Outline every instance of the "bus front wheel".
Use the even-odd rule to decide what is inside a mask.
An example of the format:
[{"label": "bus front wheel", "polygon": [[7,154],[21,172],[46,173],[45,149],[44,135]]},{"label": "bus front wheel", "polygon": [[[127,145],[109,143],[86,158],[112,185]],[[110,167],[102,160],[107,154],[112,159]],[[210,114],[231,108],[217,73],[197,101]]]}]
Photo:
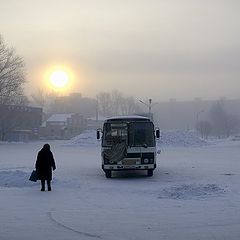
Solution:
[{"label": "bus front wheel", "polygon": [[147,170],[147,174],[149,177],[153,176],[153,170],[151,169],[149,170]]},{"label": "bus front wheel", "polygon": [[111,175],[111,170],[105,170],[105,174],[106,178],[111,178],[112,174]]}]

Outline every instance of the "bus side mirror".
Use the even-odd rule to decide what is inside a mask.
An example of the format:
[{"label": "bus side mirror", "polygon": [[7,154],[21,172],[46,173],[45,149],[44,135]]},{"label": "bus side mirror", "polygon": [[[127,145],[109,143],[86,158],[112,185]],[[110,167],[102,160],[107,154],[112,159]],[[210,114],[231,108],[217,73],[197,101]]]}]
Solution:
[{"label": "bus side mirror", "polygon": [[100,140],[101,138],[101,134],[102,130],[101,129],[97,129],[97,139]]},{"label": "bus side mirror", "polygon": [[159,139],[160,137],[160,130],[158,129],[156,129],[156,138]]}]

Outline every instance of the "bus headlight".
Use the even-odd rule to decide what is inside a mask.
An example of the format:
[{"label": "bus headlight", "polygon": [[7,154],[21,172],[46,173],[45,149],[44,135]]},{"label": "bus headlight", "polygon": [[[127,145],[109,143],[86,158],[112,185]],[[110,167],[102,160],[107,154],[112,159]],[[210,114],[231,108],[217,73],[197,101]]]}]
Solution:
[{"label": "bus headlight", "polygon": [[148,152],[146,153],[142,153],[142,159],[141,160],[142,164],[153,164],[154,162],[154,153],[152,152]]},{"label": "bus headlight", "polygon": [[143,160],[144,164],[148,164],[149,163],[149,159],[146,158]]}]

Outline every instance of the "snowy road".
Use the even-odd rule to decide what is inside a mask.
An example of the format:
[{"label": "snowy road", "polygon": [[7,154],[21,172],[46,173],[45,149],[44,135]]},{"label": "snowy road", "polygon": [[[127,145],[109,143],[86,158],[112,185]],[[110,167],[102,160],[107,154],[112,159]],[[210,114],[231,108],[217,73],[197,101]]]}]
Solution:
[{"label": "snowy road", "polygon": [[27,179],[33,167],[37,152],[42,146],[41,142],[23,144],[0,144],[0,239],[22,240],[31,239],[37,240],[44,239],[106,239],[123,240],[148,239],[152,240],[163,239],[223,239],[238,240],[240,236],[240,190],[239,186],[240,178],[240,143],[225,142],[220,145],[213,145],[202,147],[166,147],[158,157],[158,166],[152,178],[146,177],[144,173],[116,173],[113,179],[106,179],[101,169],[99,146],[84,147],[70,146],[62,146],[62,142],[52,142],[51,146],[57,163],[57,169],[54,175],[53,192],[39,192],[39,184],[30,183]]}]

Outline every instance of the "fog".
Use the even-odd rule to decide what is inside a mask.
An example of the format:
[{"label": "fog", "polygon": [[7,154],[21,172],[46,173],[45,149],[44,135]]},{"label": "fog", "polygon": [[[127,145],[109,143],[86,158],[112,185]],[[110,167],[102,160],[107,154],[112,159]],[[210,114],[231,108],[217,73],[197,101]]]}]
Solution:
[{"label": "fog", "polygon": [[23,57],[26,63],[27,77],[28,82],[25,87],[26,92],[30,94],[39,88],[43,88],[43,76],[45,71],[55,65],[65,65],[74,72],[74,83],[70,91],[81,92],[84,96],[95,97],[98,92],[105,91],[109,92],[115,89],[137,98],[152,98],[158,101],[165,101],[171,98],[179,100],[191,100],[197,97],[205,99],[216,99],[220,97],[239,98],[240,50],[240,30],[239,1],[233,0],[218,0],[207,1],[187,0],[181,1],[173,0],[169,1],[145,0],[117,1],[107,0],[99,1],[95,0],[83,1],[72,0],[68,1],[56,1],[10,0],[1,2],[0,32],[7,43],[14,47],[19,55]]}]

